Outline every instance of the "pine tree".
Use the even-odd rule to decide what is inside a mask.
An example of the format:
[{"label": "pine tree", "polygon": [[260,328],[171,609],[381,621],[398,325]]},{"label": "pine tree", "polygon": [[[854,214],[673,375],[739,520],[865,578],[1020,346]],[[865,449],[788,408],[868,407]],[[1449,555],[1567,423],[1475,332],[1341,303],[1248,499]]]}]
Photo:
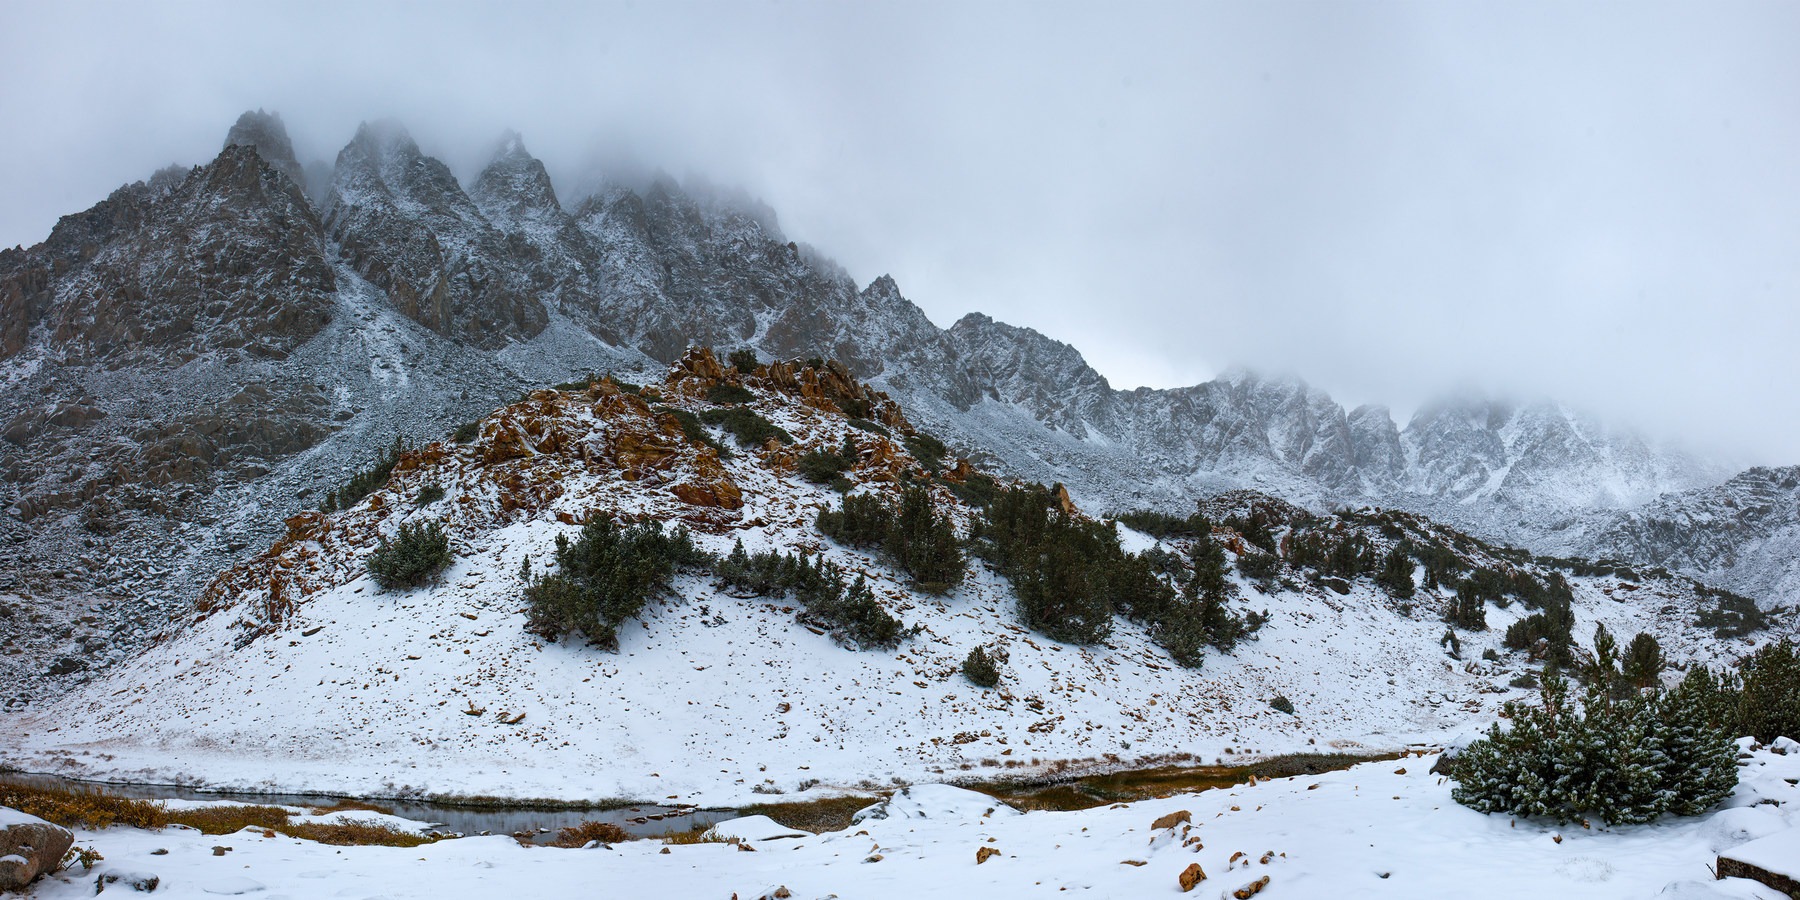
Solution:
[{"label": "pine tree", "polygon": [[1641,690],[1658,685],[1665,666],[1665,660],[1659,645],[1651,634],[1639,632],[1628,645],[1623,661],[1622,672],[1624,681],[1629,687]]},{"label": "pine tree", "polygon": [[1396,545],[1382,560],[1379,573],[1375,577],[1375,581],[1391,596],[1397,599],[1404,600],[1412,598],[1416,590],[1414,579],[1414,567],[1412,559],[1403,546]]},{"label": "pine tree", "polygon": [[968,653],[961,666],[961,672],[972,683],[979,687],[990,688],[997,686],[1001,676],[1000,670],[991,656],[981,647],[977,646]]}]

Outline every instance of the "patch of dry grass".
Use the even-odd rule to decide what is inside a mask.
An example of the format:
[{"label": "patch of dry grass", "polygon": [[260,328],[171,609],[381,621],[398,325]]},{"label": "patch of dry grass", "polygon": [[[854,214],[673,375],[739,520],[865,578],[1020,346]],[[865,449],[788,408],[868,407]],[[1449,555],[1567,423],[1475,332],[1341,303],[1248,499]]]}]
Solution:
[{"label": "patch of dry grass", "polygon": [[401,829],[385,824],[352,821],[341,823],[291,823],[276,829],[280,833],[292,837],[324,844],[340,846],[368,846],[413,847],[435,842],[438,838]]},{"label": "patch of dry grass", "polygon": [[627,841],[633,838],[620,825],[589,820],[573,826],[560,829],[554,839],[549,842],[550,846],[569,848],[580,848],[593,841],[609,844]]},{"label": "patch of dry grass", "polygon": [[169,823],[169,813],[161,802],[119,797],[89,787],[48,786],[13,784],[0,784],[0,804],[65,827],[98,829],[118,824],[141,828],[160,828]]},{"label": "patch of dry grass", "polygon": [[691,845],[709,843],[731,843],[728,839],[719,836],[708,826],[697,826],[691,829],[683,831],[672,830],[663,834],[660,838],[665,844],[680,845]]},{"label": "patch of dry grass", "polygon": [[281,807],[246,805],[222,805],[196,808],[166,811],[167,822],[196,828],[205,834],[214,835],[234,833],[246,827],[277,830],[287,827],[291,814]]},{"label": "patch of dry grass", "polygon": [[[294,822],[288,810],[279,807],[252,805],[222,805],[170,811],[163,802],[116,796],[94,787],[0,783],[0,804],[65,827],[95,829],[124,825],[144,829],[160,829],[169,825],[187,825],[209,835],[231,834],[248,827],[332,845],[373,845],[410,847],[432,842],[434,838],[380,824],[352,822],[330,824]],[[343,800],[326,811],[351,809],[381,811],[375,807]]]},{"label": "patch of dry grass", "polygon": [[868,797],[851,796],[785,803],[758,804],[741,808],[737,814],[743,816],[764,815],[785,826],[815,833],[843,830],[852,824],[851,816],[877,801]]}]

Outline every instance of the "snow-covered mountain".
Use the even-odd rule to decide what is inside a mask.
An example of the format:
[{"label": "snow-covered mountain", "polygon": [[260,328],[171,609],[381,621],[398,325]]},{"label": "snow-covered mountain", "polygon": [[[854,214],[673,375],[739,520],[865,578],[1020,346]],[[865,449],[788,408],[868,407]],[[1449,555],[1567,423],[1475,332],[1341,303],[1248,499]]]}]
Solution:
[{"label": "snow-covered mountain", "polygon": [[1714,487],[1671,493],[1636,508],[1590,517],[1561,537],[1571,552],[1592,556],[1651,561],[1757,597],[1792,597],[1800,595],[1800,572],[1793,564],[1800,556],[1800,467],[1752,468]]},{"label": "snow-covered mountain", "polygon": [[[960,497],[976,476],[967,465],[926,466],[908,451],[915,429],[899,405],[832,366],[775,362],[744,375],[695,350],[638,392],[607,379],[534,392],[484,418],[467,442],[438,441],[401,455],[385,485],[341,511],[297,513],[265,551],[219,574],[201,595],[197,618],[172,625],[148,648],[49,706],[34,706],[0,726],[11,764],[41,771],[130,780],[381,795],[622,796],[729,802],[821,784],[848,787],[967,773],[1218,758],[1245,752],[1389,749],[1442,738],[1526,692],[1530,649],[1505,649],[1506,626],[1527,616],[1530,590],[1483,606],[1488,626],[1446,649],[1447,583],[1396,594],[1364,575],[1334,578],[1302,559],[1301,544],[1328,539],[1372,559],[1398,546],[1435,547],[1465,569],[1539,587],[1566,583],[1578,640],[1602,623],[1616,634],[1653,633],[1674,662],[1729,660],[1752,642],[1720,639],[1697,621],[1711,596],[1683,577],[1567,573],[1404,514],[1364,514],[1311,521],[1299,507],[1245,494],[1212,511],[1222,519],[1256,510],[1284,559],[1258,580],[1229,576],[1230,607],[1267,613],[1267,624],[1231,654],[1206,649],[1201,669],[1179,666],[1153,629],[1121,616],[1107,639],[1087,646],[1065,645],[1026,628],[1008,581],[982,564],[943,596],[916,589],[883,553],[842,546],[821,534],[816,513],[842,503],[836,490],[807,482],[796,469],[805,453],[855,447],[846,489],[882,498],[919,484],[961,534],[978,512]],[[867,582],[876,603],[907,628],[895,647],[853,650],[807,602],[788,596],[747,596],[698,571],[621,626],[616,653],[527,629],[526,572],[551,570],[560,543],[600,516],[686,524],[703,551],[809,551]],[[436,581],[420,589],[381,591],[368,573],[369,555],[406,527],[436,522],[446,530],[455,559]],[[786,436],[720,455],[726,431],[696,423],[720,411],[720,385]],[[1152,554],[1180,578],[1192,537],[1157,538],[1114,525],[1128,551]],[[993,690],[972,686],[958,667],[975,646],[1002,660],[1004,676]],[[1231,562],[1253,550],[1249,533],[1224,526],[1212,533]]]},{"label": "snow-covered mountain", "polygon": [[[56,624],[18,637],[30,651],[0,658],[0,675],[119,656],[135,645],[135,627],[114,628],[121,616],[153,625],[186,607],[209,575],[279,532],[280,519],[308,505],[397,434],[427,440],[536,386],[592,371],[651,374],[693,345],[754,348],[773,358],[831,357],[906,404],[914,419],[985,465],[1046,483],[1062,482],[1088,507],[1181,509],[1222,490],[1254,488],[1321,510],[1349,502],[1411,508],[1525,546],[1561,549],[1572,525],[1671,491],[1716,486],[1731,473],[1556,407],[1459,400],[1427,408],[1402,428],[1379,406],[1349,410],[1307,383],[1237,371],[1205,384],[1170,390],[1116,390],[1067,343],[975,313],[940,329],[884,275],[861,287],[839,266],[782,233],[772,211],[736,193],[655,179],[639,189],[603,182],[589,197],[562,197],[518,135],[509,135],[467,188],[393,121],[365,124],[329,166],[300,166],[278,117],[258,111],[239,119],[217,159],[188,171],[164,171],[60,222],[44,244],[0,252],[0,537],[10,549],[0,583],[13,605],[43,609]],[[1737,554],[1719,572],[1734,584],[1792,584],[1797,563],[1774,554]]]}]

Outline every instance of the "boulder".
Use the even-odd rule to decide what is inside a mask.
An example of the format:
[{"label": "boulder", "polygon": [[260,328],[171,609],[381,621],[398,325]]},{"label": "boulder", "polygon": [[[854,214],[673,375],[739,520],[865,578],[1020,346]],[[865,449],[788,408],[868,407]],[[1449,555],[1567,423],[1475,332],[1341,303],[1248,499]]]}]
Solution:
[{"label": "boulder", "polygon": [[1174,827],[1179,824],[1191,822],[1191,813],[1187,810],[1180,810],[1155,819],[1152,825],[1152,829],[1158,831]]},{"label": "boulder", "polygon": [[1180,887],[1183,892],[1190,892],[1193,888],[1206,879],[1206,875],[1199,863],[1191,863],[1177,876]]},{"label": "boulder", "polygon": [[977,848],[976,855],[976,865],[984,863],[990,858],[999,855],[1000,851],[993,847],[985,846]]},{"label": "boulder", "polygon": [[20,890],[40,876],[55,871],[73,843],[73,834],[69,830],[10,808],[0,807],[0,891]]}]

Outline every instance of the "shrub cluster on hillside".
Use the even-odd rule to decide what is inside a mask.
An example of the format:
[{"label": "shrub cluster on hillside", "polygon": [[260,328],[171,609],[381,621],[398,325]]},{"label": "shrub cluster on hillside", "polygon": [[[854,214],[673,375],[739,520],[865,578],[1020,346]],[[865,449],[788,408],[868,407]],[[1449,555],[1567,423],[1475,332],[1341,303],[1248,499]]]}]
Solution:
[{"label": "shrub cluster on hillside", "polygon": [[1082,644],[1098,643],[1110,635],[1115,612],[1147,625],[1153,637],[1183,666],[1200,666],[1206,645],[1228,650],[1261,622],[1238,617],[1226,606],[1227,586],[1224,551],[1211,539],[1211,524],[1203,519],[1188,521],[1157,518],[1155,513],[1135,517],[1139,524],[1153,531],[1194,533],[1193,572],[1179,593],[1162,575],[1170,566],[1161,553],[1129,554],[1123,551],[1113,525],[1067,514],[1055,504],[1053,492],[1040,485],[998,488],[974,523],[971,549],[1011,580],[1023,621],[1032,629],[1060,641]]},{"label": "shrub cluster on hillside", "polygon": [[740,385],[721,382],[709,388],[707,394],[707,401],[716,404],[740,404],[752,402],[755,398],[754,393]]},{"label": "shrub cluster on hillside", "polygon": [[746,406],[730,406],[717,409],[709,409],[699,415],[704,424],[721,426],[736,439],[741,446],[752,449],[761,449],[771,440],[778,440],[784,443],[793,443],[793,436]]},{"label": "shrub cluster on hillside", "polygon": [[902,439],[910,454],[918,461],[927,472],[934,472],[941,467],[943,459],[948,452],[948,448],[941,440],[921,430],[916,430]]},{"label": "shrub cluster on hillside", "polygon": [[589,520],[574,543],[559,534],[555,554],[557,572],[534,577],[528,571],[525,597],[528,607],[527,630],[552,641],[569,632],[578,632],[592,642],[608,649],[617,648],[617,626],[638,615],[650,598],[668,589],[671,577],[678,570],[706,565],[707,556],[696,549],[684,525],[665,533],[661,522],[652,521],[623,526],[608,516]]},{"label": "shrub cluster on hillside", "polygon": [[328,492],[321,504],[320,509],[325,512],[333,512],[351,507],[368,495],[386,484],[404,449],[403,441],[397,435],[392,446],[380,456],[370,468],[356,472],[342,485]]},{"label": "shrub cluster on hillside", "polygon": [[799,458],[797,468],[802,477],[813,483],[829,485],[840,491],[846,491],[853,485],[843,474],[853,468],[859,460],[859,452],[854,439],[847,433],[839,449],[810,451]]},{"label": "shrub cluster on hillside", "polygon": [[924,592],[945,593],[962,581],[965,573],[965,561],[951,521],[937,509],[928,489],[914,484],[903,491],[896,507],[873,494],[847,496],[839,510],[821,510],[815,522],[822,533],[843,545],[867,549],[879,549]]},{"label": "shrub cluster on hillside", "polygon": [[441,572],[452,559],[447,535],[438,521],[425,523],[404,523],[400,525],[396,538],[390,542],[384,535],[367,560],[367,568],[378,585],[383,589],[414,588],[421,586]]},{"label": "shrub cluster on hillside", "polygon": [[839,639],[859,647],[893,648],[904,635],[903,625],[883,608],[861,575],[849,582],[842,568],[821,557],[813,558],[803,554],[779,554],[769,551],[748,554],[740,541],[713,569],[724,587],[747,596],[792,596],[807,610],[802,619],[829,631]]}]

